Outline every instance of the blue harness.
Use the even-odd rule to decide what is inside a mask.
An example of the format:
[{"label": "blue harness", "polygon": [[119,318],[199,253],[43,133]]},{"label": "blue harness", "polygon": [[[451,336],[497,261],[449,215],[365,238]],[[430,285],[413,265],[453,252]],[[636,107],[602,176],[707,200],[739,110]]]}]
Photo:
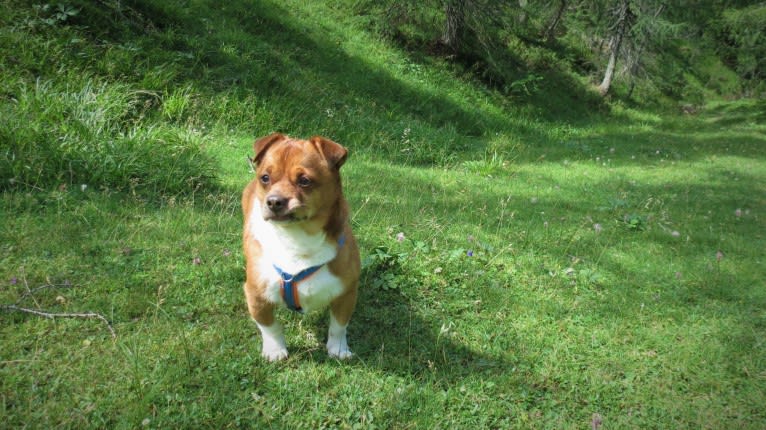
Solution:
[{"label": "blue harness", "polygon": [[[280,277],[281,283],[280,289],[281,295],[289,310],[304,313],[300,303],[297,284],[313,275],[323,267],[326,263],[323,264],[307,268],[294,275],[286,272],[280,268],[275,264],[272,265]],[[338,249],[342,248],[345,243],[345,236],[342,234],[338,240]]]}]

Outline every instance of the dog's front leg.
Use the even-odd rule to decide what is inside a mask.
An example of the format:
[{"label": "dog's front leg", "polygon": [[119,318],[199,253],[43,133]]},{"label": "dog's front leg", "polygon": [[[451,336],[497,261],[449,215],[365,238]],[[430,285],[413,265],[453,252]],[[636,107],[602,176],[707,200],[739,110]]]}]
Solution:
[{"label": "dog's front leg", "polygon": [[288,353],[282,327],[274,318],[274,305],[266,301],[262,296],[258,294],[258,289],[246,282],[244,285],[244,290],[250,315],[258,327],[262,336],[262,351],[261,355],[269,361],[278,361],[287,358]]},{"label": "dog's front leg", "polygon": [[288,353],[281,324],[275,321],[270,325],[264,325],[255,320],[256,323],[262,335],[262,351],[261,355],[269,361],[273,362],[285,359],[288,355]]},{"label": "dog's front leg", "polygon": [[327,346],[328,356],[340,359],[350,359],[353,355],[348,345],[347,336],[347,327],[356,302],[356,290],[354,290],[338,298],[331,304]]}]

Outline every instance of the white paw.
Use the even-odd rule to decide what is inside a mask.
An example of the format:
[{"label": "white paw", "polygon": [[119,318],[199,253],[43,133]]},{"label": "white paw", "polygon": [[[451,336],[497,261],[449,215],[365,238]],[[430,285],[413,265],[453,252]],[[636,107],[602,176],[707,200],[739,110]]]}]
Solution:
[{"label": "white paw", "polygon": [[265,326],[256,322],[262,334],[262,351],[261,355],[266,359],[271,362],[282,360],[288,357],[288,353],[281,326],[277,323],[275,323],[271,326]]},{"label": "white paw", "polygon": [[347,325],[343,325],[339,324],[331,312],[330,319],[330,325],[328,333],[327,349],[329,356],[335,358],[343,360],[351,358],[353,354],[349,348],[346,334],[347,330],[346,329]]},{"label": "white paw", "polygon": [[283,360],[288,357],[288,352],[286,348],[283,348],[277,345],[273,345],[272,347],[267,347],[265,344],[260,355],[270,362],[274,362]]},{"label": "white paw", "polygon": [[335,344],[331,344],[329,341],[327,345],[328,354],[330,357],[339,359],[344,360],[352,358],[353,354],[350,350],[347,345]]}]

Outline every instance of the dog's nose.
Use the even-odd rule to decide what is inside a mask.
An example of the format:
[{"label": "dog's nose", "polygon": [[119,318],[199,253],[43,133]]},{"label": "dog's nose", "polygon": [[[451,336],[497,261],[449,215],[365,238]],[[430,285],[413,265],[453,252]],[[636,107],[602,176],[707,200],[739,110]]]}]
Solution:
[{"label": "dog's nose", "polygon": [[277,213],[284,211],[286,208],[288,203],[288,199],[277,195],[270,195],[272,196],[267,196],[266,201],[268,207],[272,212]]}]

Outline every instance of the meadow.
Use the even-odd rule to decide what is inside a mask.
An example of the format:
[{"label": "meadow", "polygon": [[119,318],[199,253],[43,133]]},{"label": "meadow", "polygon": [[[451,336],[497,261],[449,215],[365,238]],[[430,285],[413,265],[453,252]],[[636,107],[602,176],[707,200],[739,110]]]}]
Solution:
[{"label": "meadow", "polygon": [[[133,4],[72,2],[50,7],[0,1],[0,150],[0,342],[0,415],[7,428],[570,428],[574,429],[763,428],[766,423],[766,271],[763,251],[766,247],[766,103],[762,100],[709,100],[691,116],[666,106],[642,107],[618,100],[604,101],[576,79],[546,75],[531,96],[499,94],[447,60],[411,53],[372,33],[364,16],[351,13],[353,2],[230,2],[219,8],[206,2],[148,1]],[[323,134],[350,148],[342,176],[364,262],[359,303],[348,332],[354,359],[343,362],[328,358],[324,348],[328,315],[280,312],[291,354],[285,362],[269,363],[260,357],[260,338],[244,304],[240,194],[252,175],[246,159],[256,138],[276,130],[300,137]],[[52,313],[96,313],[105,317],[46,317],[16,310],[20,307]]]}]

